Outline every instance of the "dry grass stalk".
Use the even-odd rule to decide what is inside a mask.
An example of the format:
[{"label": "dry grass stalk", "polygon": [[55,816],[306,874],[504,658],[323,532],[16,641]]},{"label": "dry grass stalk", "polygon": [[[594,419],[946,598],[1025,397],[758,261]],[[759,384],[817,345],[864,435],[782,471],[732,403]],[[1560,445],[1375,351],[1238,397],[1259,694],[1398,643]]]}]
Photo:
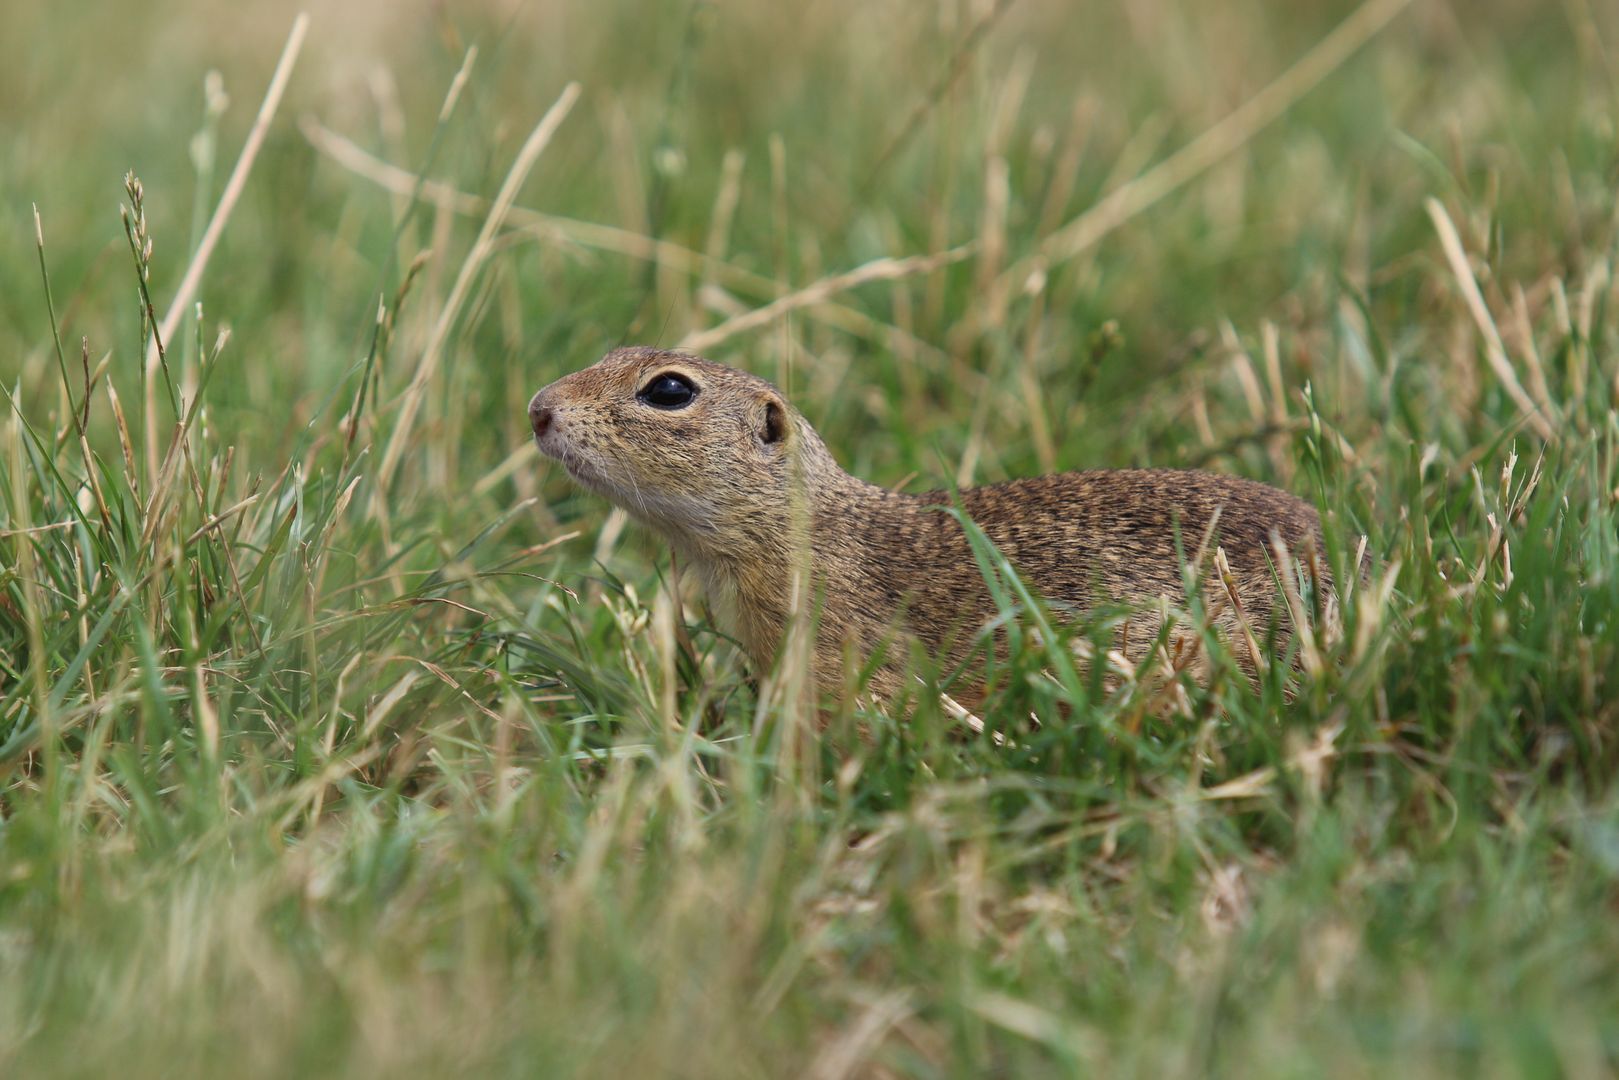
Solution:
[{"label": "dry grass stalk", "polygon": [[[777,296],[781,291],[775,280],[669,241],[611,225],[580,220],[513,206],[506,220],[547,242],[560,245],[575,245],[653,263],[664,269],[700,276],[709,282],[760,296]],[[425,180],[397,166],[378,159],[348,139],[305,117],[300,123],[301,132],[314,148],[341,166],[399,196],[417,191],[437,208],[469,217],[487,213],[489,201],[436,180]],[[946,361],[942,350],[905,329],[876,320],[866,313],[823,299],[810,307],[819,321],[868,340],[881,342],[938,367]]]},{"label": "dry grass stalk", "polygon": [[[1247,143],[1346,61],[1408,6],[1412,0],[1368,0],[1265,88],[1159,164],[1117,188],[1041,243],[1038,254],[1051,265],[1075,258],[1135,216],[1177,190]],[[1007,272],[1014,281],[1026,276],[1030,259],[1021,260]]]},{"label": "dry grass stalk", "polygon": [[[280,102],[301,49],[309,22],[308,13],[300,13],[295,20],[255,120],[214,212],[160,325],[159,341],[172,341],[182,317],[197,290],[210,258],[240,196]],[[158,345],[155,339],[147,351],[146,362],[149,384],[158,364]]]},{"label": "dry grass stalk", "polygon": [[480,268],[494,249],[494,241],[532,167],[568,114],[580,93],[579,83],[569,83],[532,131],[517,155],[445,302],[410,384],[404,393],[399,417],[385,451],[375,490],[380,494],[388,488],[411,435],[415,419],[428,383],[436,372],[449,334]]},{"label": "dry grass stalk", "polygon": [[1558,416],[1548,399],[1541,407],[1524,390],[1508,357],[1499,331],[1490,313],[1474,276],[1460,238],[1447,212],[1437,199],[1428,198],[1426,207],[1438,233],[1446,256],[1473,319],[1484,339],[1487,362],[1509,396],[1525,414],[1529,423],[1543,439],[1551,440],[1555,433],[1554,421]]},{"label": "dry grass stalk", "polygon": [[834,296],[863,284],[878,281],[890,281],[926,273],[963,260],[972,254],[975,245],[968,243],[936,254],[901,258],[882,257],[840,274],[825,277],[759,308],[727,320],[713,328],[688,334],[677,344],[677,348],[702,353],[740,334],[767,326],[788,313],[818,304]]}]

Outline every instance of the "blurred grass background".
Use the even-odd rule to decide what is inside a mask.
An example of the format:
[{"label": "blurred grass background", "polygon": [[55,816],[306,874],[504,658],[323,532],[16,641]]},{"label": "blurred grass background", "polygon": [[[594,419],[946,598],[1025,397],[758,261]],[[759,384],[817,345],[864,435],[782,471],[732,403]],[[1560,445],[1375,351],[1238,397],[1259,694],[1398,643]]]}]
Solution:
[{"label": "blurred grass background", "polygon": [[[315,11],[287,91],[165,364],[147,378],[137,265],[119,213],[128,169],[140,178],[154,312],[164,315],[237,157],[297,10],[282,3],[6,4],[0,60],[0,380],[11,397],[0,433],[0,1057],[7,1075],[647,1074],[672,1075],[1611,1075],[1619,1066],[1619,817],[1613,795],[1619,654],[1619,333],[1614,330],[1619,13],[1595,0],[1368,3],[1051,2],[346,4]],[[1201,465],[1272,481],[1316,500],[1343,545],[1365,534],[1375,568],[1305,680],[1188,687],[1165,717],[1132,692],[1054,685],[1021,657],[985,715],[1018,745],[964,738],[939,711],[845,717],[818,743],[749,686],[735,651],[665,587],[666,556],[533,454],[523,409],[533,390],[621,342],[672,344],[708,333],[708,355],[779,380],[852,472],[916,489],[1092,465]],[[571,81],[580,90],[448,316],[445,309],[519,147]],[[946,266],[851,287],[734,334],[726,321],[861,265],[962,249]],[[1243,105],[1356,18],[1367,39],[1250,132]],[[1057,259],[1051,238],[1078,219],[1110,228]],[[1175,171],[1209,131],[1232,141],[1207,169]],[[400,424],[422,356],[440,347],[408,430]],[[401,191],[374,182],[378,161],[405,171]],[[1149,206],[1128,199],[1175,175]]]}]

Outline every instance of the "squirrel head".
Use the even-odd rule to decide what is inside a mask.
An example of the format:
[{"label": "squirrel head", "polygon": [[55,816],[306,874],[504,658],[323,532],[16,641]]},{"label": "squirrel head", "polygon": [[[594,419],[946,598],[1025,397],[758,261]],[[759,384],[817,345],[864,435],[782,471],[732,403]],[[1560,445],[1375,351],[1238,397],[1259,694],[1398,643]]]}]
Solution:
[{"label": "squirrel head", "polygon": [[795,478],[836,466],[813,429],[772,384],[753,375],[692,355],[643,347],[615,349],[592,366],[563,377],[538,392],[529,404],[529,417],[540,451],[563,464],[573,479],[649,525],[702,546],[780,526],[782,517],[769,511],[788,507]]}]

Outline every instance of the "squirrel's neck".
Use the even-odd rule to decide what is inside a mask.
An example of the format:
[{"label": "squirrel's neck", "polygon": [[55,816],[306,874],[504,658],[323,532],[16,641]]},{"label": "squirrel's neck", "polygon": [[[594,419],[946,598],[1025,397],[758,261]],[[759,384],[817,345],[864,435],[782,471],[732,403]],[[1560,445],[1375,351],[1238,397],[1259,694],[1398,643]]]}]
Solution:
[{"label": "squirrel's neck", "polygon": [[897,583],[892,574],[896,540],[910,545],[912,550],[938,550],[937,525],[924,500],[869,484],[840,470],[828,457],[812,462],[797,498],[790,498],[782,514],[728,531],[723,547],[706,538],[670,536],[683,563],[698,573],[709,599],[755,663],[763,670],[773,661],[786,627],[795,616],[823,611],[823,623],[848,623],[832,606],[891,593]]}]

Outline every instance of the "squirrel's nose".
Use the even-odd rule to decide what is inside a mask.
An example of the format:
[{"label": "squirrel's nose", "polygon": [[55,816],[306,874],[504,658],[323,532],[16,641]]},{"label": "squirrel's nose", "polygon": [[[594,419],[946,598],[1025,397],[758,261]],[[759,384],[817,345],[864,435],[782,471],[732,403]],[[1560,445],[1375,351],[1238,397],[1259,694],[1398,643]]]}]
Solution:
[{"label": "squirrel's nose", "polygon": [[543,437],[551,427],[554,417],[554,411],[542,401],[543,393],[538,394],[531,400],[528,411],[532,429],[536,438]]}]

